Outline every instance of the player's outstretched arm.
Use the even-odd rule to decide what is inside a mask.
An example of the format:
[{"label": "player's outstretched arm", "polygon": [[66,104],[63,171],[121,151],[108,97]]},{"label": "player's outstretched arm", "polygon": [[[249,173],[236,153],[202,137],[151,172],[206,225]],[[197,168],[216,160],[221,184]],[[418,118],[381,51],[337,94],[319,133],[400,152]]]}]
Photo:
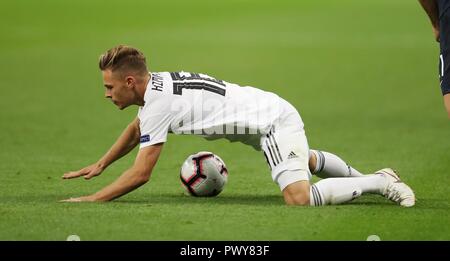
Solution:
[{"label": "player's outstretched arm", "polygon": [[440,37],[439,30],[439,15],[438,8],[436,0],[419,0],[420,3],[423,8],[428,15],[430,19],[432,25],[433,31],[436,41],[440,42],[439,41],[439,35]]},{"label": "player's outstretched arm", "polygon": [[114,182],[96,193],[92,195],[64,200],[62,202],[72,202],[95,201],[109,201],[126,194],[134,190],[147,182],[158,159],[164,143],[153,145],[140,149],[134,164],[131,168],[126,171]]},{"label": "player's outstretched arm", "polygon": [[139,142],[140,133],[139,124],[139,119],[137,118],[130,123],[107,153],[97,162],[91,165],[81,169],[77,171],[73,171],[65,173],[61,178],[66,179],[76,178],[82,176],[87,179],[100,175],[108,166],[118,159],[130,152]]}]

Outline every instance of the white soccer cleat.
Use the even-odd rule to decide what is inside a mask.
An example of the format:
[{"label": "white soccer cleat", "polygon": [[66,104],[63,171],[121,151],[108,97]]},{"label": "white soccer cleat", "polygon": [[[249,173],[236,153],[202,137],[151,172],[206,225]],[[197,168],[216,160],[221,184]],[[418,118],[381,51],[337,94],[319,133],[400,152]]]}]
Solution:
[{"label": "white soccer cleat", "polygon": [[380,175],[381,175],[387,179],[387,185],[382,194],[382,195],[391,200],[399,204],[404,207],[410,207],[414,206],[415,202],[415,197],[414,193],[410,187],[401,181],[399,176],[397,175],[395,171],[389,168],[385,168],[374,173]]}]

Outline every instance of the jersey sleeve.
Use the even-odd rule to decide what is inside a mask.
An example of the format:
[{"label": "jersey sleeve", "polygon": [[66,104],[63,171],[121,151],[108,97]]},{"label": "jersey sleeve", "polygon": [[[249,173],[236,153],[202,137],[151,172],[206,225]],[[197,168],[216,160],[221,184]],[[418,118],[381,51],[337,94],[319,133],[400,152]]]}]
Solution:
[{"label": "jersey sleeve", "polygon": [[171,115],[168,113],[160,113],[162,112],[154,113],[146,113],[146,108],[142,108],[139,112],[140,128],[140,134],[141,132],[140,141],[140,149],[145,147],[159,143],[166,142],[168,133],[171,122]]}]

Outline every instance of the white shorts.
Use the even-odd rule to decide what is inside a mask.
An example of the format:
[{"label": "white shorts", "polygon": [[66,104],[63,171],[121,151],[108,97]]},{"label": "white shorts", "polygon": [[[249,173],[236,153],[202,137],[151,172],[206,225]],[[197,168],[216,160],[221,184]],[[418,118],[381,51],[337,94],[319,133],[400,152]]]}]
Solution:
[{"label": "white shorts", "polygon": [[271,171],[273,181],[278,184],[281,190],[290,184],[299,181],[308,181],[312,178],[309,168],[309,148],[304,129],[304,124],[299,114],[295,108],[285,100],[281,100],[281,104],[283,109],[279,120],[274,123],[269,133],[261,137],[260,144],[265,156]]}]

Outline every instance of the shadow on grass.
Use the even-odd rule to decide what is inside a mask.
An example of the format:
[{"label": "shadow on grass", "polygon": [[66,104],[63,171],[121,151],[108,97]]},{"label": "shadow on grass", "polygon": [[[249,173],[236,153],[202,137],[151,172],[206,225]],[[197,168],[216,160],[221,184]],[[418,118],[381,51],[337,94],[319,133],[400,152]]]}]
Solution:
[{"label": "shadow on grass", "polygon": [[[128,195],[110,202],[102,202],[101,204],[117,204],[150,205],[154,204],[177,205],[188,205],[192,204],[207,205],[251,205],[255,206],[262,205],[266,206],[271,205],[285,205],[281,195],[250,195],[246,194],[234,195],[221,195],[217,197],[194,197],[181,194],[173,194],[167,193],[165,194],[148,194]],[[60,201],[74,196],[75,195],[50,193],[51,194],[41,194],[37,195],[33,194],[9,195],[2,197],[3,204],[14,204],[18,205],[25,204],[54,204],[54,203],[71,205],[84,204],[99,204],[95,202],[71,203],[65,203]]]},{"label": "shadow on grass", "polygon": [[[195,197],[179,194],[166,193],[164,194],[146,194],[130,195],[104,204],[111,204],[150,205],[154,204],[171,205],[237,205],[260,206],[285,206],[284,201],[281,195],[268,194],[270,195],[253,194],[221,195],[215,197]],[[55,193],[35,195],[37,194],[7,195],[2,197],[2,204],[14,204],[18,205],[25,204],[48,204],[59,203],[58,201],[74,195],[63,195]],[[324,207],[354,207],[358,206],[365,207],[398,207],[396,204],[382,197],[375,195],[366,195],[346,204]],[[450,204],[447,200],[439,198],[419,198],[414,207],[407,209],[416,210],[450,210]],[[61,204],[74,204],[72,203],[60,203]]]},{"label": "shadow on grass", "polygon": [[[228,195],[221,195],[217,197],[193,197],[180,194],[161,194],[149,196],[148,200],[144,200],[140,198],[131,199],[125,198],[117,200],[116,203],[133,204],[145,204],[149,205],[154,204],[193,205],[191,204],[208,205],[238,205],[261,206],[284,206],[285,204],[281,195],[255,195],[250,194]],[[390,207],[397,208],[399,206],[388,200],[382,197],[374,195],[368,195],[346,204],[336,205],[328,205],[322,207],[343,207],[341,208],[358,206],[365,207]],[[416,204],[416,206],[408,209],[427,210],[446,210],[450,209],[450,204],[446,201],[442,199],[420,199]]]},{"label": "shadow on grass", "polygon": [[[421,199],[416,199],[416,203],[414,207],[408,208],[402,208],[404,209],[408,209],[415,210],[413,209],[424,210],[450,210],[450,204],[447,200],[443,199],[431,198],[419,198]],[[383,197],[375,195],[368,195],[360,198],[354,201],[349,203],[349,205],[358,206],[372,206],[395,207],[399,207],[398,205],[391,201]]]},{"label": "shadow on grass", "polygon": [[211,205],[250,205],[255,206],[262,205],[266,206],[271,205],[277,206],[280,205],[284,205],[283,197],[276,195],[249,195],[245,194],[237,195],[230,195],[214,197],[196,197],[188,196],[181,194],[162,194],[156,196],[154,195],[149,197],[148,200],[136,199],[128,199],[126,198],[118,200],[116,203],[138,204],[163,204],[186,205],[190,204]]}]

